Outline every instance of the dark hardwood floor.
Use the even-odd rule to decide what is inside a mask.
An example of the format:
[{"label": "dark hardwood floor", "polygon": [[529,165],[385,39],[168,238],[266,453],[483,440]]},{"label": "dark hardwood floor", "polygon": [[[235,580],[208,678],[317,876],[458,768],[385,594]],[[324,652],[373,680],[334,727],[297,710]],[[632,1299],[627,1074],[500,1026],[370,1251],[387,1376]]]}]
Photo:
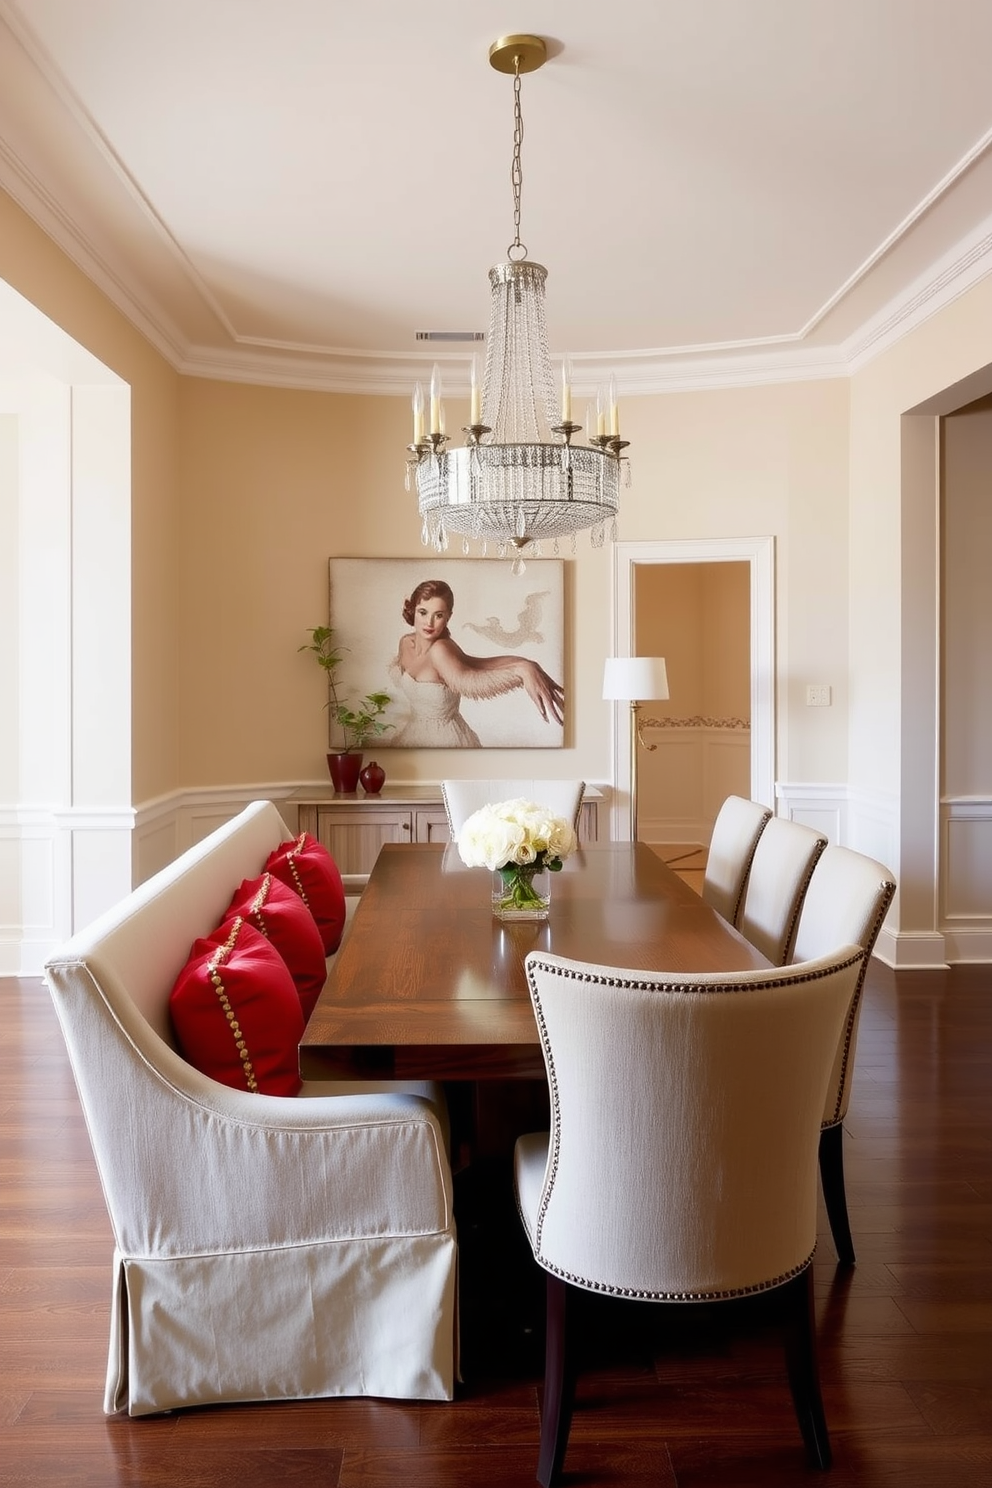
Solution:
[{"label": "dark hardwood floor", "polygon": [[[826,1477],[807,1470],[777,1344],[756,1308],[729,1326],[719,1312],[621,1306],[597,1308],[595,1350],[582,1381],[566,1467],[570,1484],[766,1488],[820,1481],[837,1488],[987,1488],[992,1482],[992,967],[896,975],[874,963],[869,976],[846,1150],[849,1198],[858,1265],[839,1273],[824,1218],[816,1262],[821,1369],[835,1465]],[[518,1232],[505,1171],[497,1166],[459,1175],[458,1199],[463,1268],[464,1385],[450,1406],[353,1400],[202,1409],[149,1419],[103,1418],[101,1404],[108,1327],[110,1230],[57,1023],[41,981],[0,979],[0,1163],[3,1197],[0,1244],[0,1485],[162,1488],[293,1488],[512,1488],[533,1483],[537,1455],[541,1336],[540,1290]]]}]

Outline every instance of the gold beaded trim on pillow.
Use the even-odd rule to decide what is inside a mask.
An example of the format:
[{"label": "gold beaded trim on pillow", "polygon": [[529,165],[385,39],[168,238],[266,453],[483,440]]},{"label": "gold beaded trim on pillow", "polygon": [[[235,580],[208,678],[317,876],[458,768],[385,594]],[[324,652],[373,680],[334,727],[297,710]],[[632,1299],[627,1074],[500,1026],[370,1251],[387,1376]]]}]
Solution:
[{"label": "gold beaded trim on pillow", "polygon": [[270,890],[272,879],[271,873],[267,872],[263,876],[261,885],[249,908],[249,917],[251,922],[265,937],[270,938],[263,912]]},{"label": "gold beaded trim on pillow", "polygon": [[293,879],[296,890],[306,906],[310,908],[308,899],[297,869],[296,860],[296,854],[303,850],[305,842],[306,832],[300,834],[295,846],[287,856],[286,861]]},{"label": "gold beaded trim on pillow", "polygon": [[222,1010],[229,1025],[242,1065],[248,1091],[258,1094],[258,1086],[241,1027],[227,995],[219,969],[233,950],[244,921],[243,917],[238,916],[233,920],[231,931],[226,942],[218,948],[207,964],[207,970]]}]

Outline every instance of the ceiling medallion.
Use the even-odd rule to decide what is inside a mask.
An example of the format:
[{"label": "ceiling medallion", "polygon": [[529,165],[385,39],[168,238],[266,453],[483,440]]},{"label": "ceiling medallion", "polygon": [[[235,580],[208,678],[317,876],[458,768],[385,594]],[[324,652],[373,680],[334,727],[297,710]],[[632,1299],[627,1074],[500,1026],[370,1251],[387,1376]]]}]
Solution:
[{"label": "ceiling medallion", "polygon": [[586,443],[572,443],[584,426],[572,419],[571,369],[567,358],[562,361],[559,394],[549,354],[545,316],[546,267],[529,260],[520,236],[523,124],[520,78],[546,61],[546,45],[539,36],[503,37],[490,48],[490,65],[514,78],[514,126],[512,167],[514,239],[503,262],[490,269],[491,306],[484,375],[480,387],[477,358],[472,359],[469,424],[464,429],[466,445],[448,450],[440,372],[434,367],[427,401],[419,382],[413,396],[413,434],[407,470],[415,474],[424,545],[446,552],[452,532],[461,536],[463,553],[470,553],[469,540],[481,541],[484,556],[492,543],[500,557],[515,549],[515,568],[522,568],[522,556],[540,556],[545,540],[558,555],[560,538],[570,536],[574,553],[576,532],[590,528],[592,546],[601,547],[607,535],[615,541],[621,471],[629,485],[629,460],[621,454],[629,442],[620,438],[615,378],[589,404],[585,427]]}]

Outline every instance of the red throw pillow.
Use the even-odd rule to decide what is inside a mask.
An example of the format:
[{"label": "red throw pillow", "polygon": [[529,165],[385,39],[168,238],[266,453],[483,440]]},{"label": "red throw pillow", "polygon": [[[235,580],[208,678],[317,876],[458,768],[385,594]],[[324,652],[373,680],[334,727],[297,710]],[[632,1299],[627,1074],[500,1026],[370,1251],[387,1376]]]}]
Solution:
[{"label": "red throw pillow", "polygon": [[170,995],[170,1010],[181,1051],[196,1068],[232,1088],[272,1095],[298,1095],[301,1085],[298,1067],[298,1045],[305,1026],[300,1001],[286,962],[264,936],[239,915],[207,939],[197,939]]},{"label": "red throw pillow", "polygon": [[325,954],[330,955],[338,949],[344,928],[346,908],[344,890],[339,870],[329,851],[309,833],[304,832],[295,839],[285,842],[271,852],[264,868],[297,892],[310,910],[321,933]]},{"label": "red throw pillow", "polygon": [[222,918],[222,925],[240,914],[267,938],[283,958],[295,983],[305,1020],[309,1018],[326,978],[326,966],[321,933],[312,915],[298,894],[269,872],[259,878],[243,881]]}]

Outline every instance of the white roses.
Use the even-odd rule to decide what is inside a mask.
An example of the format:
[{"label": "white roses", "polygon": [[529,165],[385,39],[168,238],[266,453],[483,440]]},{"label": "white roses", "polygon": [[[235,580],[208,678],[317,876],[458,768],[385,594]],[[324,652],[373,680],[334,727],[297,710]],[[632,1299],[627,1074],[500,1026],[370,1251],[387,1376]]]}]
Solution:
[{"label": "white roses", "polygon": [[536,871],[559,870],[564,860],[577,850],[578,842],[572,824],[536,803],[520,798],[484,807],[472,814],[465,822],[458,836],[458,849],[463,862],[470,867],[485,867],[495,871],[506,867],[536,865]]}]

